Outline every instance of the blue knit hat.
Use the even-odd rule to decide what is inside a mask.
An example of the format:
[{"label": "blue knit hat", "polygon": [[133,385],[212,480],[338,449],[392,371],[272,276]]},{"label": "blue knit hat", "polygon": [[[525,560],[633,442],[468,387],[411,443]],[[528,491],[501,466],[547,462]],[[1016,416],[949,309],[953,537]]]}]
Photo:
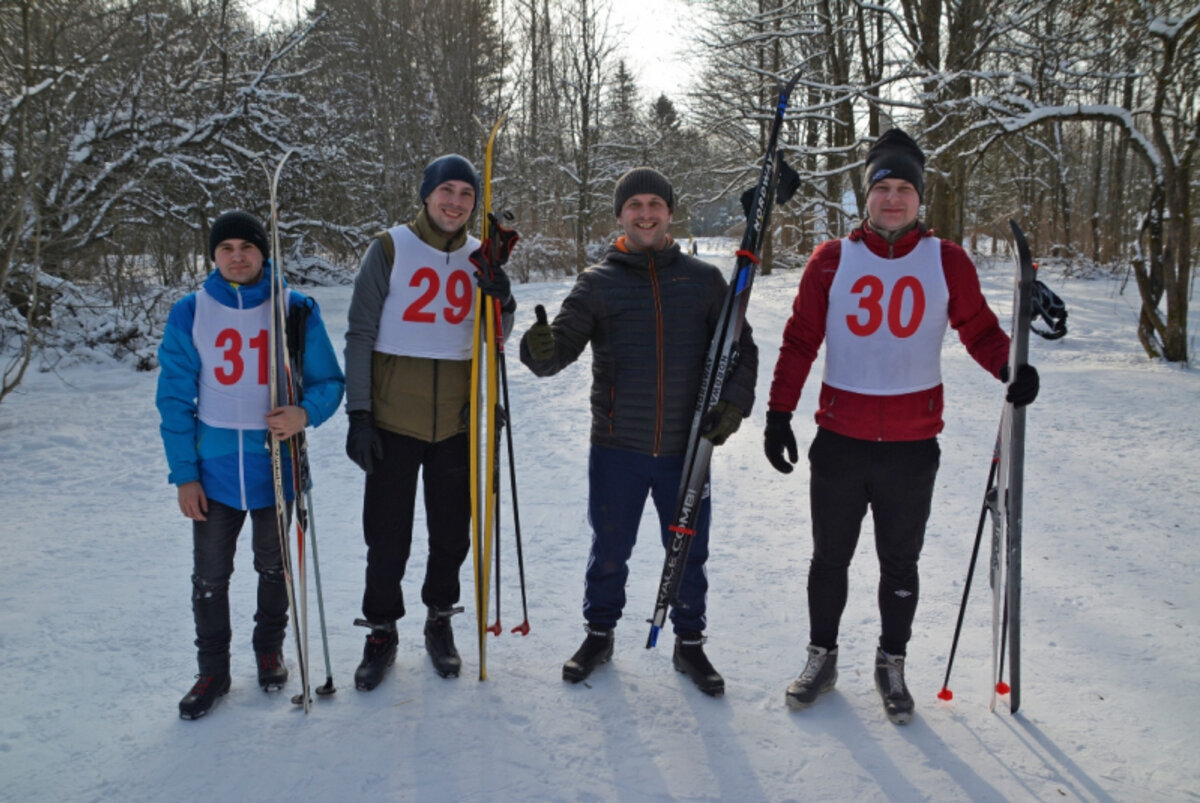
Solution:
[{"label": "blue knit hat", "polygon": [[478,205],[480,190],[480,178],[472,164],[464,157],[457,154],[448,154],[435,159],[425,167],[419,191],[419,196],[422,204],[435,188],[448,181],[455,180],[463,181],[470,184],[474,188],[476,199],[474,206]]}]

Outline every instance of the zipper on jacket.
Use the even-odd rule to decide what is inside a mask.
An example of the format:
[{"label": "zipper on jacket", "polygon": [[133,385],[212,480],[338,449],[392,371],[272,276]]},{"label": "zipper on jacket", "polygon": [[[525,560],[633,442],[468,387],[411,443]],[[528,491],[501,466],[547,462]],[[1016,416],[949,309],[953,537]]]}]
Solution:
[{"label": "zipper on jacket", "polygon": [[656,402],[655,421],[652,454],[657,457],[660,453],[661,447],[665,399],[665,353],[663,339],[662,298],[652,253],[647,256],[648,271],[651,281],[653,299],[654,303],[656,360]]}]

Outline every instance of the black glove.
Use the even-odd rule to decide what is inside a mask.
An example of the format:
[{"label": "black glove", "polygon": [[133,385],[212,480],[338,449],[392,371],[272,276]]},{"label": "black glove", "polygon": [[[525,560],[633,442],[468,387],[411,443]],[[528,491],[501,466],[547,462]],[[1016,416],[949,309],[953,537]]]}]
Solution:
[{"label": "black glove", "polygon": [[524,343],[531,358],[536,362],[544,362],[553,358],[555,354],[555,343],[553,331],[547,320],[545,308],[541,305],[536,305],[535,312],[538,321],[528,329],[524,336]]},{"label": "black glove", "polygon": [[502,307],[507,306],[512,297],[510,279],[502,268],[497,267],[491,269],[490,277],[485,269],[481,268],[476,270],[475,274],[476,284],[484,294],[496,299],[500,302]]},{"label": "black glove", "polygon": [[507,262],[513,247],[519,239],[519,234],[514,230],[502,227],[493,213],[489,213],[489,234],[482,242],[480,247],[469,255],[469,260],[477,268],[475,275],[478,287],[486,294],[499,300],[504,307],[511,298],[511,282],[502,268]]},{"label": "black glove", "polygon": [[[785,474],[793,472],[793,466],[799,459],[796,441],[790,423],[792,416],[790,412],[768,410],[766,417],[766,425],[764,433],[764,451],[768,460],[775,469]],[[787,461],[784,458],[785,447],[787,452]]]},{"label": "black glove", "polygon": [[[1027,363],[1017,366],[1016,376],[1008,386],[1005,399],[1016,407],[1023,407],[1033,402],[1037,397],[1040,387],[1039,375],[1035,367]],[[1009,365],[1004,365],[1000,371],[1001,381],[1008,382],[1009,372]]]},{"label": "black glove", "polygon": [[730,402],[723,400],[717,403],[702,419],[700,432],[701,436],[712,442],[714,446],[721,446],[740,426],[741,422],[745,416],[740,409]]},{"label": "black glove", "polygon": [[346,453],[365,473],[372,474],[375,461],[383,458],[383,444],[370,412],[363,409],[349,412],[349,425],[346,444]]}]

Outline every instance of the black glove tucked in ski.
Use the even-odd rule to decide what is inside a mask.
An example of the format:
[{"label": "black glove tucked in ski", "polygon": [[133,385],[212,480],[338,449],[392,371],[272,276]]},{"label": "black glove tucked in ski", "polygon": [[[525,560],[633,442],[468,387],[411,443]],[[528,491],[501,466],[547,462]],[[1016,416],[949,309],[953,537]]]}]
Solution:
[{"label": "black glove tucked in ski", "polygon": [[489,213],[489,234],[482,242],[480,247],[469,255],[469,261],[477,268],[475,275],[478,287],[486,294],[499,300],[502,306],[507,306],[511,296],[511,282],[503,268],[520,236],[515,230],[500,226],[495,214]]},{"label": "black glove tucked in ski", "polygon": [[490,268],[492,274],[488,276],[487,271],[482,268],[477,269],[475,273],[476,284],[483,293],[500,301],[502,307],[507,306],[512,298],[511,287],[511,282],[505,271],[501,267]]},{"label": "black glove tucked in ski", "polygon": [[531,358],[537,362],[544,362],[554,357],[555,351],[555,343],[553,331],[547,320],[545,308],[541,305],[536,305],[535,312],[538,321],[528,329],[524,335],[523,342]]},{"label": "black glove tucked in ski", "polygon": [[[1033,402],[1038,395],[1040,387],[1040,379],[1037,370],[1031,365],[1026,363],[1017,366],[1016,376],[1008,386],[1005,400],[1017,407],[1023,407]],[[1009,365],[1004,365],[1000,371],[1001,381],[1007,382],[1009,375]]]},{"label": "black glove tucked in ski", "polygon": [[740,409],[730,402],[722,400],[707,412],[701,423],[700,435],[712,442],[714,446],[721,446],[740,426],[741,422],[745,416]]},{"label": "black glove tucked in ski", "polygon": [[[772,410],[768,410],[766,417],[766,425],[764,433],[764,451],[768,460],[775,469],[785,474],[793,472],[793,466],[799,459],[796,440],[790,424],[792,413]],[[787,453],[787,460],[784,459],[785,448]]]},{"label": "black glove tucked in ski", "polygon": [[346,443],[346,453],[365,473],[372,474],[375,461],[383,458],[383,444],[370,412],[363,409],[349,412],[349,425]]}]

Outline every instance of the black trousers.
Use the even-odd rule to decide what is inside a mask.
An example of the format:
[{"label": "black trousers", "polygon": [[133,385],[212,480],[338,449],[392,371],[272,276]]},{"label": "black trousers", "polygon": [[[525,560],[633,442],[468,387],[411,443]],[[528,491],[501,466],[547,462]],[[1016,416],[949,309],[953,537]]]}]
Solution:
[{"label": "black trousers", "polygon": [[847,600],[848,571],[868,507],[872,510],[880,575],[877,598],[881,617],[880,645],[887,653],[905,655],[919,596],[918,562],[923,543],[941,451],[936,439],[904,442],[873,442],[846,437],[821,428],[808,451],[811,470],[810,498],[814,548],[808,578],[808,594],[811,644],[829,649],[837,646],[840,621]]},{"label": "black trousers", "polygon": [[253,565],[258,575],[257,608],[252,643],[257,652],[277,651],[283,643],[288,619],[288,604],[276,513],[274,506],[248,511],[237,509],[209,499],[207,521],[193,521],[193,543],[194,563],[192,597],[199,670],[203,674],[228,673],[231,632],[228,590],[233,571],[237,541],[248,512],[252,523]]},{"label": "black trousers", "polygon": [[435,443],[380,430],[384,454],[366,479],[363,513],[364,535],[367,547],[366,581],[361,612],[370,622],[385,623],[401,619],[406,612],[401,584],[410,554],[418,478],[423,480],[429,554],[421,597],[424,605],[446,610],[460,599],[459,571],[470,550],[470,521],[469,446],[466,432]]}]

